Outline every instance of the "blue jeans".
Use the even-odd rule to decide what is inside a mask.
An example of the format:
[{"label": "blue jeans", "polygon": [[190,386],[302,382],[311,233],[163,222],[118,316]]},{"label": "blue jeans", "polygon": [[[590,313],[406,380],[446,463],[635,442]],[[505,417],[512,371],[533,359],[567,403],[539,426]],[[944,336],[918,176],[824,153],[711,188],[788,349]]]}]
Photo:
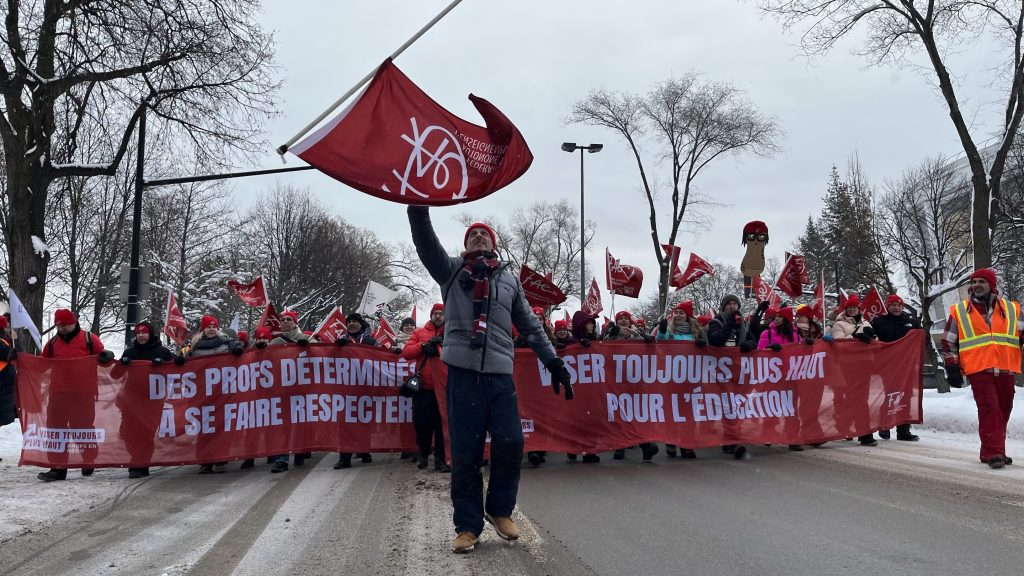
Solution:
[{"label": "blue jeans", "polygon": [[[518,397],[510,374],[489,374],[448,366],[446,397],[452,462],[451,497],[454,509],[453,519],[456,533],[468,531],[478,535],[482,533],[485,511],[493,517],[509,517],[515,507],[524,442],[518,407]],[[486,504],[483,498],[483,482],[481,470],[487,432],[491,434],[490,473]]]}]

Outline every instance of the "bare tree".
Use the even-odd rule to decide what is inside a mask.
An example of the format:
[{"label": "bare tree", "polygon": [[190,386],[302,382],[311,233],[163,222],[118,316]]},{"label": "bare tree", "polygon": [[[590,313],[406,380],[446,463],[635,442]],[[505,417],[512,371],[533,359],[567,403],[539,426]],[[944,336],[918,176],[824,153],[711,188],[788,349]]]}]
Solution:
[{"label": "bare tree", "polygon": [[[825,54],[861,23],[866,29],[867,37],[862,53],[876,65],[902,62],[910,50],[924,48],[970,167],[973,193],[971,229],[975,266],[991,267],[993,260],[991,232],[1002,215],[1000,188],[1007,157],[1024,115],[1024,2],[1008,0],[932,0],[925,2],[910,0],[757,0],[763,10],[777,16],[788,29],[807,23],[800,37],[803,49],[809,55]],[[1005,96],[999,138],[991,158],[984,158],[971,131],[972,120],[964,116],[951,73],[947,66],[948,54],[957,52],[956,47],[987,33],[1007,47],[1002,61],[993,71],[992,85],[1004,80]]]},{"label": "bare tree", "polygon": [[[155,125],[176,126],[186,138],[212,158],[227,158],[226,154],[252,152],[262,120],[273,111],[277,82],[271,78],[273,38],[255,24],[256,0],[134,1],[9,0],[0,42],[0,95],[3,103],[0,130],[6,172],[5,193],[8,207],[6,233],[10,284],[20,294],[34,321],[40,321],[50,254],[33,249],[44,238],[50,183],[69,177],[113,176],[122,162],[139,119],[147,108],[153,112]],[[104,146],[79,147],[79,137],[100,138]],[[58,122],[59,110],[73,109],[74,122]]]},{"label": "bare tree", "polygon": [[[780,132],[775,121],[759,112],[738,89],[726,83],[702,82],[695,73],[680,78],[667,80],[657,85],[646,95],[613,92],[603,89],[594,91],[574,105],[567,121],[605,127],[614,131],[628,143],[636,161],[643,190],[648,203],[652,244],[659,266],[659,305],[664,311],[667,300],[670,262],[660,244],[674,244],[684,221],[694,216],[692,209],[708,200],[699,198],[694,186],[695,179],[711,162],[724,155],[745,152],[762,155],[775,153]],[[658,191],[648,175],[648,167],[659,162],[666,164],[670,177],[669,203],[665,205],[658,200]],[[659,216],[663,211],[669,214],[668,234],[659,232]],[[646,163],[641,149],[645,143],[653,144],[655,154]]]}]

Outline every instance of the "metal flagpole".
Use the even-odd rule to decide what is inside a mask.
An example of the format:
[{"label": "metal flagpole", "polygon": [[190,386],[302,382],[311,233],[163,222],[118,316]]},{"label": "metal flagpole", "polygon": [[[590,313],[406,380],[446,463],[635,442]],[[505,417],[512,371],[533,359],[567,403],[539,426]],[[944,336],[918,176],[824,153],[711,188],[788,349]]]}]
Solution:
[{"label": "metal flagpole", "polygon": [[[326,110],[285,143],[276,149],[278,154],[282,156],[303,136],[323,120],[349,98],[364,85],[371,80],[379,68],[374,68],[356,84],[346,92]],[[396,58],[433,26],[459,4],[463,0],[453,0],[450,4],[389,56],[392,60]]]}]

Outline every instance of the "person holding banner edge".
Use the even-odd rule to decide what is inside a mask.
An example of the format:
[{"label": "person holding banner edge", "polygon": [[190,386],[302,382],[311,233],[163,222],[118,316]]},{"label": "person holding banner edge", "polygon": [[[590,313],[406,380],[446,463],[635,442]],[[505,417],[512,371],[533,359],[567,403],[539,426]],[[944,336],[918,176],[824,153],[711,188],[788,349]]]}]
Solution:
[{"label": "person holding banner edge", "polygon": [[[564,388],[566,401],[573,398],[570,376],[526,301],[520,282],[499,260],[495,251],[496,237],[491,227],[481,223],[470,224],[464,237],[464,251],[457,257],[449,257],[436,236],[426,206],[408,206],[412,239],[423,265],[440,286],[445,308],[444,347],[440,357],[448,367],[446,395],[452,463],[451,497],[454,509],[453,520],[457,535],[452,544],[452,552],[465,553],[474,549],[486,519],[502,539],[513,540],[519,538],[519,529],[511,518],[516,502],[524,442],[516,392],[511,376],[514,357],[512,330],[513,324],[551,374],[552,388],[556,395]],[[486,502],[483,498],[481,465],[487,432],[491,435],[490,475]]]}]

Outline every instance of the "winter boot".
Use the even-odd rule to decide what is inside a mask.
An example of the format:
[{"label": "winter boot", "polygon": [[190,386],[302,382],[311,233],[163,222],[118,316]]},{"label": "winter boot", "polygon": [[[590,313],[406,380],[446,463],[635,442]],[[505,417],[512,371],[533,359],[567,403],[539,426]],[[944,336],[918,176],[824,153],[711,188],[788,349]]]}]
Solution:
[{"label": "winter boot", "polygon": [[212,474],[213,472],[213,465],[211,464],[204,464],[200,466],[198,473],[201,474]]},{"label": "winter boot", "polygon": [[891,433],[889,429],[881,429],[883,430],[878,430],[878,435],[880,439],[889,440],[891,439]]},{"label": "winter boot", "polygon": [[858,440],[862,446],[871,447],[877,446],[878,444],[877,440],[874,438],[873,434],[868,434],[859,437]]},{"label": "winter boot", "polygon": [[129,479],[137,479],[149,476],[149,468],[129,468]]},{"label": "winter boot", "polygon": [[289,465],[286,459],[284,459],[275,461],[271,468],[271,473],[279,473],[287,471],[289,467]]},{"label": "winter boot", "polygon": [[803,451],[804,449],[802,445],[796,444],[791,444],[793,445],[789,445],[789,450],[792,451]]},{"label": "winter boot", "polygon": [[435,455],[434,460],[434,468],[436,472],[445,473],[450,473],[452,470],[450,466],[445,462],[445,457]]},{"label": "winter boot", "polygon": [[639,445],[642,451],[643,461],[650,462],[654,456],[660,451],[658,446],[654,443],[646,443]]},{"label": "winter boot", "polygon": [[511,541],[519,538],[520,532],[518,528],[512,519],[508,517],[495,517],[485,513],[485,518],[493,527],[498,536],[503,539]]},{"label": "winter boot", "polygon": [[452,551],[455,553],[467,553],[473,550],[478,540],[478,536],[471,532],[467,531],[458,534],[457,538],[452,542]]},{"label": "winter boot", "polygon": [[1003,468],[1006,464],[1005,458],[998,456],[995,457],[989,458],[987,463],[990,467],[994,469],[998,469]]},{"label": "winter boot", "polygon": [[674,445],[666,444],[666,456],[670,458],[675,458],[677,455],[677,447]]},{"label": "winter boot", "polygon": [[680,448],[680,457],[684,459],[696,459],[696,454],[694,450],[687,448]]},{"label": "winter boot", "polygon": [[734,458],[738,460],[743,459],[747,452],[747,448],[743,445],[735,445],[733,452]]},{"label": "winter boot", "polygon": [[214,464],[212,468],[213,472],[220,474],[225,473],[227,469],[227,462],[219,462]]},{"label": "winter boot", "polygon": [[528,461],[532,467],[538,467],[544,462],[538,452],[531,451],[527,453],[527,457]]},{"label": "winter boot", "polygon": [[730,445],[722,445],[720,450],[724,453],[730,454],[734,454],[736,449],[737,445],[734,444]]},{"label": "winter boot", "polygon": [[569,453],[568,455],[567,453],[567,460],[570,461],[574,462],[577,461],[577,454],[573,454]]},{"label": "winter boot", "polygon": [[250,469],[254,468],[255,464],[255,463],[254,459],[247,459],[245,460],[244,460],[240,467],[240,469]]},{"label": "winter boot", "polygon": [[51,469],[46,472],[42,472],[37,475],[37,479],[47,483],[55,481],[61,481],[66,480],[67,471],[64,469]]},{"label": "winter boot", "polygon": [[428,454],[424,453],[420,453],[417,459],[417,468],[424,471],[428,466]]},{"label": "winter boot", "polygon": [[902,441],[919,441],[919,437],[911,432],[911,428],[910,424],[898,425],[896,429],[897,435],[896,433],[897,440]]},{"label": "winter boot", "polygon": [[623,460],[625,457],[625,449],[618,449],[614,451],[613,455],[613,459],[618,460]]},{"label": "winter boot", "polygon": [[94,469],[92,468],[82,468],[81,471],[81,475],[84,477],[90,477],[94,474]]},{"label": "winter boot", "polygon": [[306,459],[308,453],[296,453],[293,458],[294,465],[297,467],[303,466]]},{"label": "winter boot", "polygon": [[582,463],[600,463],[600,456],[596,454],[585,454],[582,458]]},{"label": "winter boot", "polygon": [[332,467],[336,470],[341,469],[351,468],[352,464],[351,461],[352,457],[351,454],[340,454],[338,462]]},{"label": "winter boot", "polygon": [[361,453],[357,455],[361,458],[360,459],[363,464],[368,464],[372,463],[372,455],[369,453]]}]

